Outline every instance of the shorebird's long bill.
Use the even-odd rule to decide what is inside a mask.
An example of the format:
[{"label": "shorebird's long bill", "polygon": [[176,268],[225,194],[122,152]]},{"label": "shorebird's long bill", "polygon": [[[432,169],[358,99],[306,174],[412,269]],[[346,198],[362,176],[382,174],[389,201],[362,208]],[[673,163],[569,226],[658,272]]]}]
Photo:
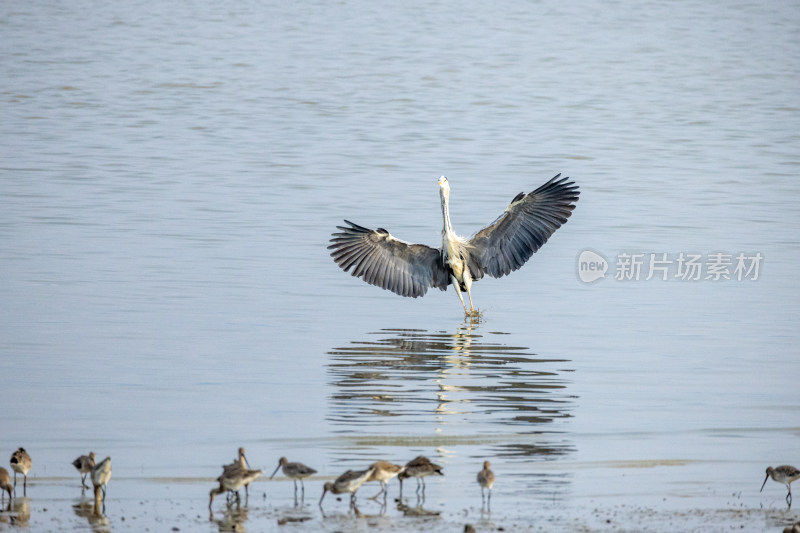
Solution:
[{"label": "shorebird's long bill", "polygon": [[760,492],[762,492],[764,487],[766,483],[769,478],[769,474],[767,474],[760,490]]},{"label": "shorebird's long bill", "polygon": [[251,469],[249,462],[244,454],[242,456],[243,458],[247,469]]},{"label": "shorebird's long bill", "polygon": [[321,506],[323,500],[327,492],[327,489],[324,489],[322,495],[320,499],[319,504]]},{"label": "shorebird's long bill", "polygon": [[270,477],[271,480],[276,474],[280,468],[281,466],[281,464],[278,464],[278,465],[271,476]]}]

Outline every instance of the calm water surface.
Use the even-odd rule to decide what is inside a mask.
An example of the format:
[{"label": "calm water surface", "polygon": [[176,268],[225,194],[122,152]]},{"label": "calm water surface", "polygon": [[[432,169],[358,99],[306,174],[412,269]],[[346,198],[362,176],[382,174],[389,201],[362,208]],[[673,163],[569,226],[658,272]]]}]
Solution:
[{"label": "calm water surface", "polygon": [[[800,360],[798,356],[800,187],[799,8],[794,2],[712,4],[689,1],[630,6],[604,3],[512,2],[505,5],[241,2],[208,6],[184,3],[4,2],[0,6],[0,140],[0,402],[3,407],[0,455],[24,445],[34,458],[28,497],[2,519],[27,514],[32,529],[125,530],[162,523],[206,532],[238,522],[265,531],[288,517],[310,531],[374,527],[457,530],[467,521],[493,526],[609,527],[664,530],[736,524],[769,531],[799,518],[785,509],[783,488],[771,482],[758,494],[766,465],[800,464]],[[472,288],[482,319],[464,322],[456,295],[434,291],[421,300],[403,299],[342,273],[327,255],[328,237],[343,217],[414,242],[439,245],[441,224],[436,178],[450,178],[453,225],[466,236],[492,221],[518,192],[533,189],[560,171],[582,187],[574,216],[523,269],[502,280],[484,279]],[[315,503],[323,481],[382,458],[403,464],[420,453],[444,465],[446,477],[429,481],[425,500],[384,508],[361,497],[364,522],[346,514],[346,503],[329,500],[323,517]],[[758,280],[613,280],[618,253],[762,254]],[[239,446],[246,446],[251,463],[269,474],[282,454],[316,467],[304,507],[295,508],[287,481],[257,482],[245,515],[230,515],[221,503],[209,521],[205,507],[211,483]],[[70,461],[90,449],[115,461],[106,518],[89,521]],[[585,249],[596,250],[612,262],[606,279],[587,285],[578,279],[577,257]],[[491,515],[482,515],[475,473],[490,458],[498,477]],[[409,516],[419,507],[440,517]]]}]

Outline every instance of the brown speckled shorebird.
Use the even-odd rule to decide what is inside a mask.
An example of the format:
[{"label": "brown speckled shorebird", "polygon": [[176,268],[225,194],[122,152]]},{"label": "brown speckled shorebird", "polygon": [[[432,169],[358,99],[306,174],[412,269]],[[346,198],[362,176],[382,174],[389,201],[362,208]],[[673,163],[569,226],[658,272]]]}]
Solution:
[{"label": "brown speckled shorebird", "polygon": [[490,467],[490,461],[484,461],[483,466],[483,470],[480,471],[477,476],[477,480],[482,490],[482,502],[487,499],[483,490],[488,489],[488,503],[490,506],[492,488],[496,477]]},{"label": "brown speckled shorebird", "polygon": [[95,465],[95,453],[90,451],[88,455],[82,455],[75,459],[72,464],[79,472],[82,475],[81,480],[83,490],[88,487],[85,481],[87,476],[91,471]]},{"label": "brown speckled shorebird", "polygon": [[766,476],[761,488],[762,492],[767,480],[771,477],[776,482],[786,485],[788,492],[786,500],[790,507],[792,502],[791,485],[792,482],[800,478],[800,470],[790,465],[782,465],[777,467],[768,467],[766,470]]},{"label": "brown speckled shorebird", "polygon": [[211,508],[215,495],[228,491],[229,495],[234,494],[237,504],[240,503],[240,496],[238,492],[239,488],[244,485],[245,487],[261,475],[262,470],[251,470],[244,467],[238,462],[225,467],[221,476],[217,478],[219,486],[210,491],[209,509]]},{"label": "brown speckled shorebird", "polygon": [[355,471],[349,470],[340,476],[333,482],[326,482],[324,485],[322,496],[319,502],[320,507],[327,492],[338,494],[350,493],[350,505],[354,507],[356,498],[356,492],[367,480],[373,473],[374,469],[370,468],[362,471]]},{"label": "brown speckled shorebird", "polygon": [[304,478],[309,477],[317,472],[316,470],[302,463],[296,462],[289,462],[286,457],[281,457],[277,466],[270,479],[274,478],[275,475],[279,469],[282,469],[283,474],[294,481],[294,492],[296,497],[297,489],[297,480],[301,480],[302,496],[304,499]]},{"label": "brown speckled shorebird", "polygon": [[24,448],[20,447],[11,455],[10,461],[10,465],[14,473],[14,492],[16,488],[16,476],[18,472],[24,475],[23,495],[26,496],[27,475],[32,465],[31,457]]},{"label": "brown speckled shorebird", "polygon": [[369,465],[373,472],[366,481],[369,482],[378,481],[381,485],[381,491],[369,499],[376,499],[382,494],[386,498],[388,492],[387,488],[387,484],[389,480],[397,476],[401,471],[402,473],[404,467],[399,465],[394,464],[387,461],[382,460]]},{"label": "brown speckled shorebird", "polygon": [[[246,458],[244,446],[238,449],[238,457],[233,463],[223,466],[223,472],[231,468],[235,469],[240,468],[250,472],[255,472],[255,470],[251,470],[249,463]],[[259,476],[255,474],[251,479],[247,479],[243,485],[246,492],[246,499],[249,499],[249,483]],[[259,469],[258,471],[260,476],[261,471]]]},{"label": "brown speckled shorebird", "polygon": [[3,497],[0,501],[4,501],[4,497],[6,492],[8,493],[10,501],[12,497],[12,486],[10,482],[10,476],[8,471],[4,468],[0,467],[0,497]]},{"label": "brown speckled shorebird", "polygon": [[398,479],[400,483],[400,492],[402,496],[403,480],[413,477],[417,479],[417,487],[416,492],[419,493],[421,486],[424,495],[425,489],[425,484],[424,477],[431,475],[443,475],[442,467],[433,463],[426,456],[418,456],[406,464],[403,470],[398,475]]}]

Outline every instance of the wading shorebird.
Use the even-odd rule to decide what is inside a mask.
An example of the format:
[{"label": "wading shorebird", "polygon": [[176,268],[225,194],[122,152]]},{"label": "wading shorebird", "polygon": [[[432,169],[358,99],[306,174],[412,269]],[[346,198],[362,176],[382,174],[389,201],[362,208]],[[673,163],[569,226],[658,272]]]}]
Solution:
[{"label": "wading shorebird", "polygon": [[490,506],[492,488],[496,477],[490,467],[490,461],[484,461],[482,470],[477,474],[477,483],[481,486],[482,494],[482,501],[486,502],[486,497],[484,493],[484,489],[488,489],[488,503]]},{"label": "wading shorebird", "polygon": [[225,467],[221,476],[217,478],[219,486],[210,491],[209,508],[211,508],[215,495],[228,491],[228,503],[230,503],[230,496],[233,494],[238,505],[240,501],[239,489],[243,486],[247,486],[258,477],[262,474],[262,470],[251,470],[244,467],[239,462]]},{"label": "wading shorebird", "polygon": [[327,492],[338,494],[350,493],[350,505],[354,507],[356,498],[356,492],[367,480],[373,473],[374,469],[370,468],[362,471],[355,471],[349,470],[340,476],[333,482],[326,482],[324,485],[322,496],[319,502],[320,507]]},{"label": "wading shorebird", "polygon": [[[445,291],[452,283],[467,315],[475,315],[471,294],[472,282],[479,280],[485,275],[500,278],[522,267],[528,260],[571,215],[579,196],[578,186],[559,174],[529,194],[519,193],[495,221],[468,239],[457,236],[452,227],[449,214],[449,181],[442,175],[438,181],[444,223],[441,248],[406,242],[396,238],[383,228],[372,230],[345,220],[346,226],[336,226],[341,231],[333,234],[329,248],[334,261],[345,271],[367,282],[405,297],[419,297],[424,295],[431,286]],[[462,297],[462,290],[467,292],[470,303],[469,312]]]},{"label": "wading shorebird", "polygon": [[85,481],[87,476],[92,470],[95,465],[95,453],[90,451],[88,455],[81,455],[72,462],[72,465],[78,470],[81,475],[82,488],[84,489],[89,488]]},{"label": "wading shorebird", "polygon": [[23,474],[24,478],[23,491],[23,495],[26,496],[27,475],[32,465],[31,457],[24,448],[20,447],[16,451],[12,453],[10,460],[10,465],[14,473],[14,493],[16,488],[17,473]]},{"label": "wading shorebird", "polygon": [[316,470],[302,463],[296,462],[289,462],[286,457],[281,457],[277,466],[270,478],[271,480],[275,475],[279,469],[282,469],[283,474],[294,481],[294,492],[296,497],[297,489],[297,480],[301,480],[302,496],[304,499],[304,479],[316,473]]},{"label": "wading shorebird", "polygon": [[107,456],[104,460],[94,466],[91,471],[90,476],[94,489],[94,515],[101,516],[105,511],[105,501],[107,489],[107,485],[112,475],[112,471],[111,458]]},{"label": "wading shorebird", "polygon": [[12,498],[12,486],[10,482],[10,476],[8,471],[4,468],[0,467],[0,497],[3,497],[0,501],[4,501],[4,497],[6,492],[7,492],[9,496],[9,500],[13,499]]},{"label": "wading shorebird", "polygon": [[786,485],[788,492],[786,500],[790,507],[792,502],[791,485],[792,482],[800,478],[800,470],[790,465],[783,465],[774,468],[769,466],[766,470],[766,476],[760,491],[762,491],[767,481],[770,477],[777,482]]},{"label": "wading shorebird", "polygon": [[[238,450],[238,455],[236,460],[232,463],[228,465],[223,465],[223,473],[227,470],[232,468],[233,469],[240,468],[250,472],[255,472],[255,470],[251,470],[245,454],[245,450],[242,446]],[[258,477],[256,474],[253,478],[247,481],[243,485],[246,492],[246,499],[250,498],[249,497],[249,485],[251,481]],[[258,469],[259,475],[262,472]]]},{"label": "wading shorebird", "polygon": [[106,457],[104,460],[94,466],[91,470],[91,480],[94,487],[95,498],[97,499],[102,490],[102,500],[106,497],[107,486],[112,474],[112,466],[110,457]]},{"label": "wading shorebird", "polygon": [[382,494],[386,500],[388,481],[396,476],[403,471],[403,467],[399,465],[393,464],[387,461],[382,460],[374,463],[369,467],[373,472],[366,481],[371,482],[376,481],[380,482],[381,487],[381,491],[369,499],[376,499]]},{"label": "wading shorebird", "polygon": [[398,473],[398,478],[400,485],[400,492],[402,496],[403,480],[413,477],[417,479],[417,487],[416,492],[419,493],[421,486],[423,495],[425,491],[425,484],[424,477],[432,475],[438,475],[443,476],[442,467],[433,463],[426,456],[418,456],[406,464],[402,472]]}]

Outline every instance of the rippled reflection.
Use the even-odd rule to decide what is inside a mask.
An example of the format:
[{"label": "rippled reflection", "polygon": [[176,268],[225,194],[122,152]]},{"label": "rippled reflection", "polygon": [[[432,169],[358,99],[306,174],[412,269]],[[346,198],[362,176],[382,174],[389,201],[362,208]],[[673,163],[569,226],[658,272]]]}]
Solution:
[{"label": "rippled reflection", "polygon": [[[569,362],[566,358],[540,356],[531,352],[529,348],[506,343],[513,336],[498,332],[480,332],[477,326],[465,324],[452,333],[401,329],[383,329],[347,346],[331,350],[328,371],[333,389],[329,419],[342,432],[381,434],[428,435],[432,426],[443,434],[478,442],[499,433],[529,434],[546,431],[545,426],[558,419],[570,417],[575,399],[567,393]],[[524,440],[517,443],[512,439],[499,446],[497,453],[512,455],[562,454],[571,447],[562,442]]]},{"label": "rippled reflection", "polygon": [[110,521],[107,517],[103,515],[98,507],[98,502],[93,499],[83,497],[76,503],[72,505],[75,515],[86,519],[89,525],[94,533],[105,533],[110,531]]},{"label": "rippled reflection", "polygon": [[232,506],[228,506],[220,517],[216,517],[213,510],[209,510],[210,515],[209,520],[216,523],[220,532],[232,532],[245,531],[244,525],[248,518],[248,511],[246,507]]},{"label": "rippled reflection", "polygon": [[26,497],[11,498],[2,500],[8,503],[0,509],[0,523],[8,523],[15,526],[19,526],[28,527],[31,515],[30,498]]}]

